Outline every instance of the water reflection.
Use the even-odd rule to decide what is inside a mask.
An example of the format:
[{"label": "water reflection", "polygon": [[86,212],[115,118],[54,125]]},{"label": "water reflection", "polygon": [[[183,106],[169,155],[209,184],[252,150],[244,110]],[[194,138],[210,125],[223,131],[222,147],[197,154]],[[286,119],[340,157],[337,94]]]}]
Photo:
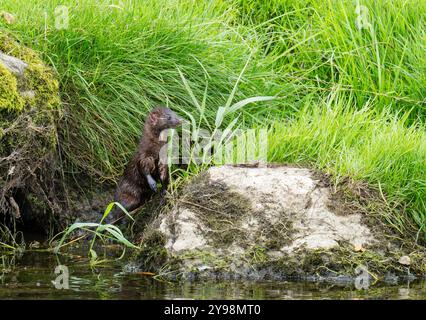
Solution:
[{"label": "water reflection", "polygon": [[174,283],[161,282],[140,274],[126,274],[119,263],[96,269],[91,269],[79,256],[59,262],[68,264],[70,274],[68,290],[57,290],[52,282],[57,276],[54,271],[59,259],[48,253],[26,253],[13,268],[3,268],[0,274],[0,299],[426,299],[426,280],[407,281],[398,283],[377,284],[366,290],[357,290],[353,284],[348,282],[340,283],[313,282],[267,281],[260,282],[226,281],[220,282],[214,281]]}]

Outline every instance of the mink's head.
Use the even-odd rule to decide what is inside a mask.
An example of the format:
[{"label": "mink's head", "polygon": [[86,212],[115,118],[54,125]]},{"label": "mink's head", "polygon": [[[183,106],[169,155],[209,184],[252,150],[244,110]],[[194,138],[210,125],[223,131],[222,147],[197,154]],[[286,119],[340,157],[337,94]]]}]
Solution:
[{"label": "mink's head", "polygon": [[150,112],[150,113],[147,120],[150,125],[154,128],[160,131],[163,130],[171,128],[175,128],[181,124],[181,121],[173,111],[168,108],[164,107],[159,107]]}]

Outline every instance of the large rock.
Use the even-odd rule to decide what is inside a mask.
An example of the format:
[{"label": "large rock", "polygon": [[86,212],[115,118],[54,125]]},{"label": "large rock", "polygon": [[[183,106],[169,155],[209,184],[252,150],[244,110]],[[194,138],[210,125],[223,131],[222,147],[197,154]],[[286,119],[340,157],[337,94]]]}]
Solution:
[{"label": "large rock", "polygon": [[[231,254],[242,252],[251,244],[267,246],[273,242],[275,255],[291,252],[303,247],[309,249],[328,249],[338,246],[338,241],[346,241],[355,246],[365,246],[376,241],[369,228],[361,223],[361,214],[338,215],[329,209],[330,195],[329,188],[321,184],[308,169],[287,167],[265,168],[222,167],[212,167],[208,172],[209,178],[205,183],[210,186],[213,193],[222,188],[225,192],[221,193],[219,201],[227,202],[229,195],[238,197],[241,202],[241,212],[237,206],[231,215],[226,212],[214,212],[209,202],[211,198],[206,201],[201,201],[197,197],[210,197],[210,191],[203,195],[204,190],[191,195],[193,202],[185,201],[185,196],[179,201],[185,205],[176,207],[171,214],[164,217],[159,228],[167,237],[166,249],[175,254],[191,249],[213,249],[218,241],[212,241],[216,231],[223,234],[217,240],[229,243],[226,249]],[[203,209],[207,211],[212,210],[209,219],[216,214],[224,217],[223,222],[218,221],[218,230],[213,231],[206,217],[200,216],[198,205],[208,205]]]},{"label": "large rock", "polygon": [[[256,278],[301,277],[316,275],[355,275],[355,267],[366,263],[372,273],[408,272],[397,260],[404,255],[399,246],[386,238],[386,233],[392,236],[391,232],[361,206],[355,206],[355,199],[345,201],[344,192],[337,192],[331,188],[327,177],[305,168],[283,166],[263,167],[222,166],[211,168],[183,188],[170,211],[164,211],[146,228],[142,238],[144,249],[136,265],[144,269],[151,267],[144,262],[152,260],[150,255],[157,256],[157,262],[162,262],[162,270],[169,270],[171,274],[187,277],[252,277]],[[421,255],[416,257],[417,267],[426,269],[424,250]],[[158,245],[164,246],[165,252],[159,250]],[[158,259],[159,251],[165,259]],[[148,253],[151,248],[155,253]]]}]

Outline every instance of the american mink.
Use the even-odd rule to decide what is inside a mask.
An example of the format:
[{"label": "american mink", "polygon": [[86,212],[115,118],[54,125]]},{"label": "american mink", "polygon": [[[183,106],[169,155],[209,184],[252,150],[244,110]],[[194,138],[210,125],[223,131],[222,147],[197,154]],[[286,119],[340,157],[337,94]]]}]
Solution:
[{"label": "american mink", "polygon": [[[164,107],[158,107],[149,113],[145,122],[141,139],[136,152],[128,163],[123,175],[120,180],[116,190],[114,200],[120,203],[129,213],[142,205],[149,199],[153,192],[157,192],[157,180],[161,180],[163,196],[169,182],[169,175],[167,163],[160,162],[160,149],[168,142],[160,139],[160,135],[163,130],[179,126],[182,123],[173,111]],[[116,220],[124,215],[120,208],[116,207],[109,220]],[[122,222],[126,221],[122,218]]]}]

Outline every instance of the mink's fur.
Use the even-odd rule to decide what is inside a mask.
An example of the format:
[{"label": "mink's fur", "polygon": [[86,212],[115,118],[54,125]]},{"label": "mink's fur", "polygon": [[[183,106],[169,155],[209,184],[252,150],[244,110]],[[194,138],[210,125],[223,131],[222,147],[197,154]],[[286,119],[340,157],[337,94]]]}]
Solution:
[{"label": "mink's fur", "polygon": [[[160,135],[163,130],[177,127],[181,122],[173,111],[164,107],[158,107],[149,113],[144,124],[143,133],[136,152],[127,165],[123,175],[118,184],[115,194],[115,201],[118,202],[129,212],[133,211],[145,203],[157,189],[156,182],[161,180],[162,188],[162,194],[166,191],[169,180],[169,175],[167,161],[160,161],[160,149],[167,143],[166,139],[161,139]],[[116,220],[125,214],[117,207],[112,213],[112,219]]]}]

